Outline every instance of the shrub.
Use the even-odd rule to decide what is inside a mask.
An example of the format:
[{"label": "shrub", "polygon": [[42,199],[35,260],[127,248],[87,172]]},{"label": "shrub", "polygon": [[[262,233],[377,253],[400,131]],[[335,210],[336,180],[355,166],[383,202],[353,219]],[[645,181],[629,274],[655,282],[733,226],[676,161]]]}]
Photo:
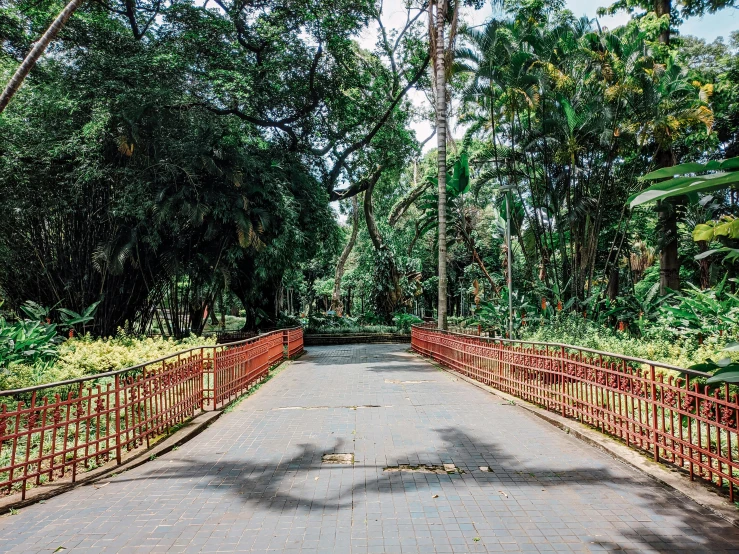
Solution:
[{"label": "shrub", "polygon": [[626,331],[622,332],[607,327],[572,313],[559,315],[544,325],[531,324],[521,329],[520,333],[522,340],[561,343],[660,362],[685,368],[715,356],[723,349],[728,339],[716,336],[708,339],[700,346],[694,338],[689,336],[676,338],[674,334],[664,326],[656,325],[640,338],[633,336]]},{"label": "shrub", "polygon": [[0,316],[0,368],[6,369],[13,363],[24,363],[33,364],[47,362],[53,360],[57,354],[57,346],[63,340],[57,334],[56,325],[27,320],[10,323]]},{"label": "shrub", "polygon": [[0,376],[0,389],[5,390],[25,387],[86,376],[124,368],[172,354],[194,346],[215,345],[215,338],[192,337],[179,341],[170,338],[156,337],[131,337],[122,333],[115,337],[103,339],[94,339],[88,335],[67,340],[58,347],[56,359],[49,361],[38,361],[34,363],[13,363]]},{"label": "shrub", "polygon": [[393,320],[395,323],[397,332],[405,334],[410,334],[412,325],[418,324],[423,322],[422,319],[412,314],[402,313],[398,313],[394,315]]}]

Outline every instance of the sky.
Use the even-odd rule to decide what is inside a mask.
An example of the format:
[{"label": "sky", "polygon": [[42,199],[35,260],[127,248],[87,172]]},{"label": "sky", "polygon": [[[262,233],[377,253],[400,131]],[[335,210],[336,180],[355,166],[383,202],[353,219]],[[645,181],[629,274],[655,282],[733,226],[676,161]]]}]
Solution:
[{"label": "sky", "polygon": [[[680,34],[697,36],[711,42],[720,36],[727,39],[733,31],[739,30],[739,9],[729,8],[700,18],[688,19],[680,28]],[[386,28],[402,28],[406,20],[407,13],[404,7],[404,0],[384,0],[383,13],[383,23]],[[598,8],[607,6],[613,3],[608,0],[567,0],[567,7],[578,17],[585,15],[595,19]],[[480,11],[467,10],[465,14],[466,21],[473,25],[481,24],[492,17],[492,8],[488,2]],[[374,48],[379,29],[371,24],[359,38],[360,45],[370,50]],[[601,27],[614,28],[627,22],[630,16],[624,12],[613,16],[598,18]],[[432,126],[430,121],[415,121],[411,125],[416,134],[417,140],[422,141],[431,136]],[[412,89],[408,94],[413,103],[425,110],[430,109],[426,95]],[[429,140],[424,147],[425,152],[436,147],[436,140]],[[452,133],[456,136],[465,132],[459,129],[453,129]],[[340,221],[345,221],[346,216],[339,215]]]},{"label": "sky", "polygon": [[[739,30],[739,9],[728,8],[714,14],[710,14],[702,18],[690,18],[680,28],[681,34],[698,36],[711,42],[720,35],[727,39],[732,31]],[[599,0],[569,0],[567,4],[569,9],[576,15],[587,15],[594,18],[599,6],[607,6],[610,2]],[[624,23],[628,20],[628,14],[620,14],[614,17],[600,18],[601,25],[613,28]]]},{"label": "sky", "polygon": [[[730,8],[699,18],[691,18],[685,21],[680,28],[681,34],[694,35],[713,42],[719,35],[727,39],[732,31],[739,30],[739,9]],[[605,7],[612,3],[607,0],[567,0],[567,7],[578,17],[584,15],[594,18],[599,7]],[[613,28],[628,22],[629,15],[625,13],[620,13],[614,16],[598,18],[601,26]],[[478,20],[482,23],[491,16],[491,9],[489,4],[479,11],[470,13],[471,19]],[[389,0],[390,4],[395,4],[398,0]]]},{"label": "sky", "polygon": [[[711,42],[720,36],[728,39],[732,31],[739,30],[739,9],[729,8],[700,18],[693,18],[686,20],[680,28],[680,34],[685,35],[693,35]],[[404,24],[406,17],[403,0],[384,0],[383,13],[383,21],[386,28],[399,27]],[[567,6],[577,17],[585,15],[591,18],[595,18],[598,7],[610,5],[609,0],[567,0]],[[472,25],[481,24],[492,17],[492,8],[488,2],[481,10],[477,11],[470,10],[466,11],[466,20]],[[630,16],[624,12],[613,16],[599,18],[599,22],[602,27],[614,28],[627,22]],[[417,121],[412,126],[419,141],[426,139],[431,133],[431,122]],[[360,42],[365,48],[372,49],[376,39],[377,27],[370,26],[360,38]],[[412,90],[409,96],[414,103],[427,109],[427,101],[425,96]],[[435,141],[431,140],[425,146],[426,151],[435,147]]]}]

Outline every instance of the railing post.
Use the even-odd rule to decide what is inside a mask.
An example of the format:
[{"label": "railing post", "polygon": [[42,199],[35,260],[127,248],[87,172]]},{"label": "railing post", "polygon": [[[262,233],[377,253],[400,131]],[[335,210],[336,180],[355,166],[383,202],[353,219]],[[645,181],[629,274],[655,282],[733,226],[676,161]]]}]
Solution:
[{"label": "railing post", "polygon": [[566,402],[565,391],[566,387],[565,374],[566,374],[565,367],[566,369],[565,360],[565,350],[564,346],[560,346],[560,362],[561,378],[560,393],[561,415],[566,418]]},{"label": "railing post", "polygon": [[654,365],[650,365],[650,384],[651,392],[652,414],[652,423],[654,446],[653,444],[654,454],[654,461],[659,463],[659,450],[658,433],[659,435],[657,412],[656,387],[656,378]]},{"label": "railing post", "polygon": [[201,392],[200,397],[201,411],[205,412],[205,401],[206,383],[205,379],[206,373],[205,366],[206,362],[205,353],[205,349],[201,347],[200,360],[200,385]]},{"label": "railing post", "polygon": [[120,384],[120,374],[115,374],[114,397],[115,430],[116,434],[116,461],[119,466],[122,462],[121,428],[120,423],[120,395],[121,391]]},{"label": "railing post", "polygon": [[218,387],[217,366],[216,361],[215,350],[213,350],[212,355],[210,362],[210,368],[212,372],[213,384],[213,410],[217,410]]}]

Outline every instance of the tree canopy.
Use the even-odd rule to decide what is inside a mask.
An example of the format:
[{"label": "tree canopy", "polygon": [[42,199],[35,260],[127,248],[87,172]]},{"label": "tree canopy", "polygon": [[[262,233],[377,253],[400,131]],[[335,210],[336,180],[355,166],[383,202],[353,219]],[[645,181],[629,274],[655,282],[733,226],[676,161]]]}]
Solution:
[{"label": "tree canopy", "polygon": [[[610,30],[568,11],[562,1],[508,0],[489,22],[465,21],[465,12],[479,2],[416,1],[391,8],[373,0],[304,0],[243,2],[226,0],[118,0],[82,3],[41,57],[0,117],[0,297],[14,310],[30,299],[42,306],[60,306],[81,313],[98,301],[93,333],[160,332],[181,336],[203,330],[213,313],[242,312],[248,330],[311,318],[321,313],[358,314],[366,322],[389,322],[400,314],[443,319],[443,313],[506,333],[510,299],[518,333],[530,318],[562,311],[642,333],[639,316],[691,284],[705,291],[736,271],[735,250],[736,174],[733,158],[739,157],[739,39],[736,35],[710,43],[678,33],[682,19],[733,7],[735,2],[617,2],[607,9],[632,11],[628,25]],[[1,73],[6,83],[64,7],[60,0],[18,1],[0,8]],[[412,129],[420,121],[433,123],[434,135],[419,137]]]}]

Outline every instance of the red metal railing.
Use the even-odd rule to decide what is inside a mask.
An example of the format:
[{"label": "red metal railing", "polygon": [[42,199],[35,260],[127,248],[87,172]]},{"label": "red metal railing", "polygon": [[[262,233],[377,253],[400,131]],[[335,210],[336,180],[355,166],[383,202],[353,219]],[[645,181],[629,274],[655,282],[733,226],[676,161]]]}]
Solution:
[{"label": "red metal railing", "polygon": [[461,374],[492,387],[594,427],[625,442],[630,446],[649,453],[656,461],[673,465],[690,473],[691,479],[698,477],[727,488],[730,499],[734,501],[735,487],[739,485],[739,401],[735,390],[727,385],[712,389],[699,382],[709,374],[650,361],[561,344],[541,343],[489,338],[445,332],[425,326],[415,326],[412,331],[412,349]]},{"label": "red metal railing", "polygon": [[211,347],[198,347],[129,368],[68,381],[9,391],[0,391],[0,493],[21,492],[23,499],[28,488],[69,476],[75,481],[80,473],[114,460],[120,464],[127,453],[167,433],[174,427],[185,422],[201,411],[220,408],[264,377],[272,366],[286,358],[291,358],[303,351],[302,328],[276,331],[234,343]]},{"label": "red metal railing", "polygon": [[286,345],[288,357],[292,357],[302,352],[304,347],[303,334],[303,327],[296,327],[298,328],[287,329],[283,330],[284,336],[283,340]]}]

